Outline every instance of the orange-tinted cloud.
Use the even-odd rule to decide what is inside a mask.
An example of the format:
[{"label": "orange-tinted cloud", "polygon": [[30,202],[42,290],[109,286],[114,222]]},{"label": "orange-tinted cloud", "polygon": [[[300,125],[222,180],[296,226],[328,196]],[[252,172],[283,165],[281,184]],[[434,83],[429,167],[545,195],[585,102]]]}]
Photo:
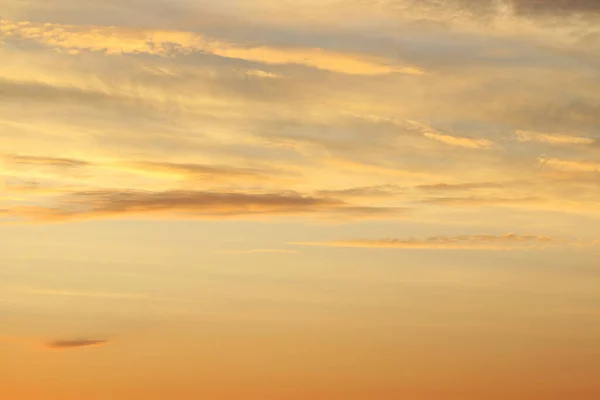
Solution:
[{"label": "orange-tinted cloud", "polygon": [[467,191],[475,189],[496,188],[500,188],[504,186],[504,184],[499,182],[481,182],[479,183],[466,183],[448,184],[444,183],[421,185],[417,186],[418,189],[428,191]]},{"label": "orange-tinted cloud", "polygon": [[99,347],[107,345],[110,342],[106,340],[94,339],[65,339],[61,340],[57,340],[45,343],[45,348],[53,350],[68,350],[84,348],[95,347]]},{"label": "orange-tinted cloud", "polygon": [[490,140],[483,138],[472,138],[452,135],[440,132],[435,129],[424,122],[412,120],[408,120],[404,123],[413,129],[420,131],[423,136],[429,139],[435,140],[446,144],[452,146],[470,149],[491,149],[495,147],[494,143]]},{"label": "orange-tinted cloud", "polygon": [[264,174],[260,171],[249,169],[225,166],[217,165],[210,165],[190,163],[162,162],[133,162],[123,164],[123,168],[131,169],[138,172],[155,175],[165,175],[170,176],[208,179],[213,178],[235,178],[252,179],[263,178]]},{"label": "orange-tinted cloud", "polygon": [[428,198],[421,201],[422,203],[431,204],[453,206],[491,206],[514,205],[527,204],[543,202],[543,199],[531,196],[529,197],[502,197],[480,196],[472,196],[468,197],[446,197]]},{"label": "orange-tinted cloud", "polygon": [[346,197],[376,197],[390,197],[396,195],[400,191],[399,187],[392,185],[381,185],[377,186],[356,187],[343,189],[332,190],[334,189],[326,190],[321,190],[316,193],[321,196]]},{"label": "orange-tinted cloud", "polygon": [[542,248],[551,246],[581,244],[587,243],[579,240],[569,240],[545,236],[508,234],[506,235],[485,235],[447,236],[439,236],[422,239],[398,239],[394,238],[378,239],[367,239],[345,240],[322,242],[295,242],[291,244],[306,246],[337,247],[378,248],[413,249],[446,249],[479,250],[510,250]]},{"label": "orange-tinted cloud", "polygon": [[57,167],[82,167],[90,165],[90,163],[82,160],[67,158],[61,158],[42,156],[21,155],[15,154],[10,154],[2,156],[2,158],[6,163],[20,165],[46,166]]},{"label": "orange-tinted cloud", "polygon": [[538,157],[538,162],[546,168],[550,168],[555,169],[560,171],[581,173],[592,172],[596,172],[600,171],[600,163],[595,162],[591,161],[571,160],[566,160],[555,158]]},{"label": "orange-tinted cloud", "polygon": [[580,145],[593,144],[595,140],[590,138],[576,136],[553,134],[539,132],[516,130],[515,134],[518,140],[522,142],[538,142],[559,145],[569,145],[567,144]]},{"label": "orange-tinted cloud", "polygon": [[118,190],[100,190],[75,192],[61,197],[59,203],[53,207],[21,207],[13,210],[13,215],[23,217],[37,221],[56,221],[133,216],[142,217],[165,216],[203,219],[210,218],[240,217],[260,215],[306,215],[315,214],[363,217],[388,215],[401,211],[397,209],[356,206],[334,198],[316,197],[305,196],[294,192],[266,193],[189,191],[164,191]]},{"label": "orange-tinted cloud", "polygon": [[299,252],[297,250],[285,249],[250,249],[246,250],[220,250],[215,253],[222,254],[267,254],[271,253],[276,254],[280,253],[281,254],[294,254]]},{"label": "orange-tinted cloud", "polygon": [[449,145],[459,147],[475,149],[488,149],[493,148],[494,144],[490,140],[484,139],[475,138],[459,137],[440,133],[436,132],[424,132],[424,136],[430,139],[436,140]]},{"label": "orange-tinted cloud", "polygon": [[208,38],[194,32],[157,30],[140,30],[110,26],[83,26],[56,24],[42,24],[26,21],[18,21],[0,20],[0,35],[11,36],[34,41],[75,54],[84,51],[94,51],[109,54],[148,54],[164,56],[202,52],[232,59],[239,59],[267,64],[298,64],[325,70],[354,75],[382,75],[396,72],[417,75],[424,74],[423,70],[417,67],[398,65],[388,59],[317,48],[258,46],[247,46]]}]

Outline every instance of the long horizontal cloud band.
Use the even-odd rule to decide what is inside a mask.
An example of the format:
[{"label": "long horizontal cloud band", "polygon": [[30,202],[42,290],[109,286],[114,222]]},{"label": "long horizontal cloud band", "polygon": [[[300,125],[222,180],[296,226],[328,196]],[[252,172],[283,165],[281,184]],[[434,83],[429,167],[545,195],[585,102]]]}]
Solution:
[{"label": "long horizontal cloud band", "polygon": [[51,24],[37,24],[28,22],[1,20],[0,25],[0,34],[6,37],[14,37],[34,41],[57,48],[61,48],[74,53],[82,50],[103,52],[107,54],[147,54],[163,56],[201,52],[218,56],[269,64],[299,64],[311,67],[343,73],[361,75],[373,75],[386,74],[394,72],[419,75],[424,72],[418,67],[395,65],[392,61],[356,54],[351,54],[311,48],[279,48],[267,46],[250,47],[206,38],[194,32],[137,30],[114,27],[92,27]]},{"label": "long horizontal cloud band", "polygon": [[366,207],[357,206],[332,198],[303,196],[299,194],[281,193],[268,193],[264,194],[233,192],[171,191],[163,192],[106,190],[102,191],[75,192],[65,195],[59,205],[52,207],[20,207],[13,210],[13,215],[35,220],[52,221],[106,217],[133,216],[172,215],[182,214],[190,218],[225,217],[230,216],[328,214],[342,216],[370,216],[402,214],[404,210],[400,208]]},{"label": "long horizontal cloud band", "polygon": [[499,236],[489,235],[480,235],[445,237],[441,236],[422,239],[397,239],[393,238],[383,239],[369,239],[341,240],[322,242],[297,242],[291,243],[301,246],[365,248],[402,249],[432,249],[479,250],[503,250],[536,249],[560,246],[591,245],[598,244],[594,241],[572,240],[543,236],[508,234]]}]

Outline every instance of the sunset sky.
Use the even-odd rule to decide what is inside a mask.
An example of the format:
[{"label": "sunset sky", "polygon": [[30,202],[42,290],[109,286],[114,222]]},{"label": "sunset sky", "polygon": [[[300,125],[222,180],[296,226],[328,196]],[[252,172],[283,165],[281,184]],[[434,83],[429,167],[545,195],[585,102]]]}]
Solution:
[{"label": "sunset sky", "polygon": [[0,0],[0,400],[600,400],[600,1],[589,0]]}]

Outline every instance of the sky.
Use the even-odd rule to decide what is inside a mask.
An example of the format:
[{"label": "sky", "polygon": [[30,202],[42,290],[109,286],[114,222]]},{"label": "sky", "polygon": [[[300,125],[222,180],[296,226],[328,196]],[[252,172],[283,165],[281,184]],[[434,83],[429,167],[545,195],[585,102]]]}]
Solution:
[{"label": "sky", "polygon": [[0,397],[9,400],[394,400],[594,400],[600,398],[600,202],[600,3],[595,0],[222,0],[3,0],[0,12]]}]

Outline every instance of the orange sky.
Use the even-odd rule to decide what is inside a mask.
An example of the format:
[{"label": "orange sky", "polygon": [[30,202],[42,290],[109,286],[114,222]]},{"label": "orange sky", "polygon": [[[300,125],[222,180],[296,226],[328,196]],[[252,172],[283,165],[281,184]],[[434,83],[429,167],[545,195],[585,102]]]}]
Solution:
[{"label": "orange sky", "polygon": [[599,141],[600,129],[600,7],[596,1],[522,0],[370,0],[228,0],[222,3],[205,0],[87,0],[3,0],[0,31],[0,399],[15,400],[238,400],[595,400],[600,398],[600,270]]}]

